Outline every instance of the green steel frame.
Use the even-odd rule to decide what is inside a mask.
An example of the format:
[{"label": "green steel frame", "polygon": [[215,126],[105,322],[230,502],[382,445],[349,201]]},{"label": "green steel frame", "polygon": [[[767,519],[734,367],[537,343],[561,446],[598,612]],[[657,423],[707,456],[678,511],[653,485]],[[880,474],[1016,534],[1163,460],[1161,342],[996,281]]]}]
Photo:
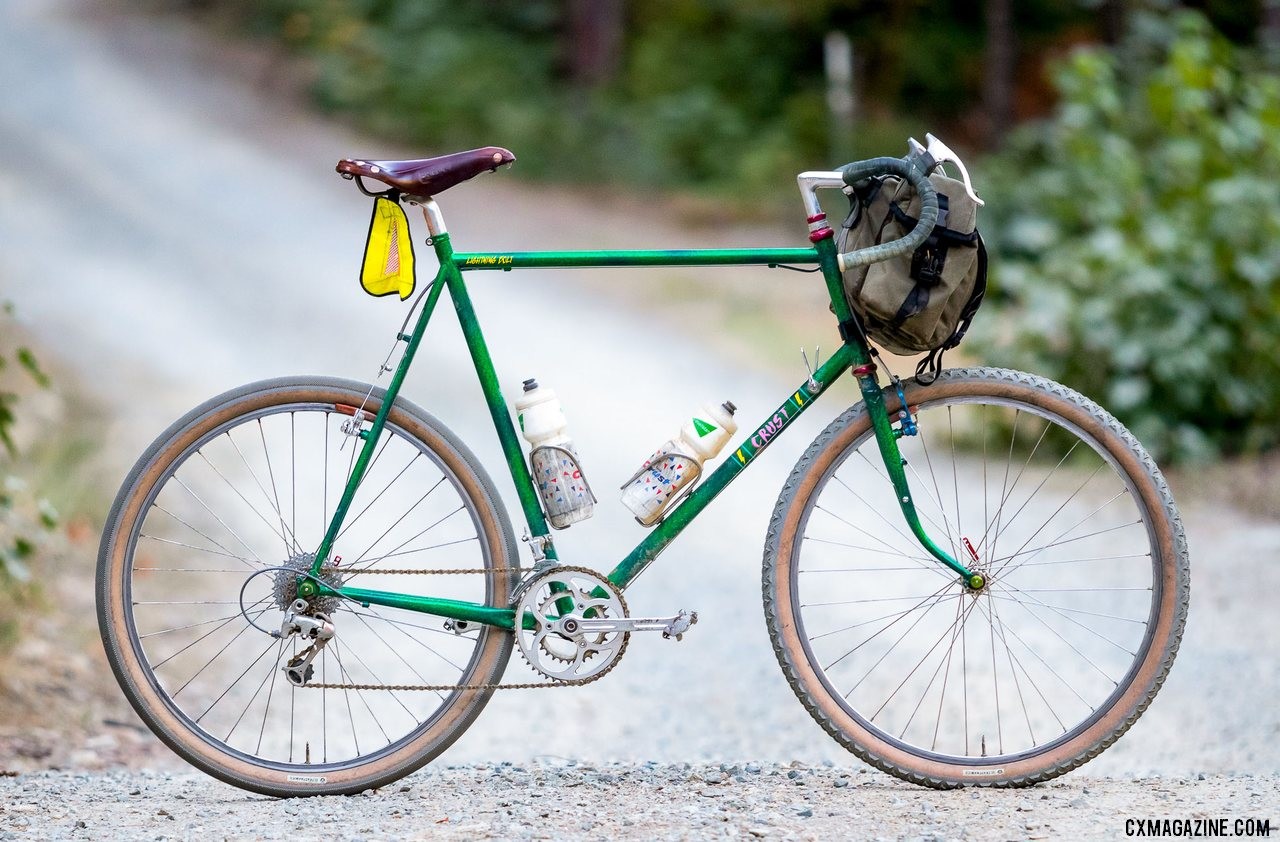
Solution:
[{"label": "green steel frame", "polygon": [[[440,264],[412,333],[398,337],[407,344],[371,426],[360,434],[364,442],[310,572],[299,579],[300,596],[335,595],[361,603],[395,607],[511,629],[514,625],[514,609],[433,597],[354,588],[332,589],[318,578],[370,461],[386,421],[442,292],[447,288],[459,319],[531,536],[544,540],[547,558],[557,559],[549,529],[462,274],[466,271],[531,268],[775,265],[818,265],[822,271],[837,321],[847,325],[854,318],[845,299],[834,241],[830,236],[806,248],[514,252],[500,253],[454,253],[447,232],[431,238]],[[866,343],[853,336],[762,423],[680,504],[607,575],[610,582],[624,590],[738,475],[839,377],[852,368],[873,424],[876,440],[906,522],[923,547],[940,563],[954,570],[973,590],[983,588],[984,580],[940,548],[926,532],[917,514],[896,440],[901,431],[893,427]]]}]

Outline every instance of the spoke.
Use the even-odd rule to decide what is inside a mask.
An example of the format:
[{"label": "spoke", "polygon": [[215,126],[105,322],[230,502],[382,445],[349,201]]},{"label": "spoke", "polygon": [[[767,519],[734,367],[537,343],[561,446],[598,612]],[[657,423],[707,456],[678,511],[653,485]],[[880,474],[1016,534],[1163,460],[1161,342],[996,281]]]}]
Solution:
[{"label": "spoke", "polygon": [[[954,425],[952,414],[952,405],[947,405],[948,421],[950,436],[951,458],[953,470],[953,488],[955,507],[957,536],[964,537],[964,530],[962,524],[960,505],[960,498],[958,486],[958,462],[956,456]],[[956,559],[961,558],[957,552]]]},{"label": "spoke", "polygon": [[[413,636],[398,625],[393,624],[393,628],[411,640],[435,655],[460,673],[464,673],[465,669],[424,642]],[[369,608],[375,618],[383,621],[390,622],[389,620],[374,608]],[[362,619],[362,622],[368,623]],[[424,683],[427,683],[424,678]]]},{"label": "spoke", "polygon": [[[999,618],[997,606],[993,601],[987,610],[989,622],[993,621],[1000,629],[1000,639],[1006,650],[1007,659],[1019,701],[1024,713],[1024,718],[1027,726],[1030,739],[1033,746],[1038,745],[1031,722],[1029,713],[1018,677],[1017,671],[1014,666],[1014,659],[1004,635],[1003,625]],[[1029,674],[1027,679],[1031,681]]]},{"label": "spoke", "polygon": [[[228,429],[224,435],[230,443],[244,465],[254,483],[263,495],[269,505],[273,505],[273,510],[280,528],[278,532],[271,524],[269,520],[233,486],[233,490],[261,517],[284,542],[286,554],[291,554],[295,551],[300,551],[300,547],[294,538],[293,547],[289,546],[292,535],[288,535],[288,528],[285,523],[277,501],[273,504],[272,496],[267,493],[265,486],[260,482],[256,473],[249,464],[249,463]],[[219,472],[220,476],[230,484],[226,477]],[[206,462],[210,461],[206,457]]]},{"label": "spoke", "polygon": [[[229,556],[241,560],[250,570],[254,569],[253,563],[234,554],[222,544],[176,515],[157,503],[154,503],[155,508],[189,529],[212,543],[225,552]],[[245,545],[249,551],[252,558],[259,566],[265,566],[265,563],[258,558],[251,548]],[[183,484],[178,479],[179,485]],[[175,481],[178,478],[174,477]],[[237,535],[237,540],[240,540]],[[245,542],[239,541],[243,544]]]},{"label": "spoke", "polygon": [[[918,546],[918,542],[903,532],[899,525],[888,519],[878,508],[872,505],[839,476],[833,476],[836,482],[843,487],[889,527],[911,547]],[[847,520],[828,510],[822,509],[829,514],[870,537],[892,548],[889,544],[882,539],[856,526]],[[897,552],[905,557],[911,557],[909,553]]]},{"label": "spoke", "polygon": [[257,422],[265,460],[267,465],[275,511],[279,517],[282,531],[287,534],[292,541],[296,552],[301,552],[301,547],[294,534],[289,529],[285,522],[279,500],[277,486],[274,476],[274,472],[265,438],[265,434],[262,423],[262,419],[258,417]]},{"label": "spoke", "polygon": [[[177,696],[197,677],[215,661],[246,631],[252,627],[246,624],[217,652],[185,682],[170,697],[176,701]],[[269,609],[263,609],[252,619],[256,619],[264,612]],[[153,667],[153,672],[158,668],[158,664],[157,667]],[[209,635],[207,634],[200,639],[203,639]],[[170,655],[170,658],[175,657]],[[218,629],[212,630],[217,631]],[[212,634],[213,632],[208,633]]]},{"label": "spoke", "polygon": [[[197,638],[151,667],[153,673],[174,658],[214,634],[234,620],[242,616],[239,612],[228,617],[218,626]],[[249,611],[269,598],[264,597],[249,607]],[[270,605],[253,616],[255,620],[268,610]],[[208,623],[195,624],[195,625],[204,625]],[[169,603],[155,603],[159,604],[171,604]]]},{"label": "spoke", "polygon": [[[893,555],[910,560],[919,558],[899,549],[878,536],[860,527],[848,520],[838,515],[819,504],[815,504],[815,509],[820,510],[844,524],[888,548]],[[943,571],[937,563],[922,562],[919,564],[922,569],[932,570],[945,578],[950,578],[949,574]],[[898,528],[877,511],[872,510],[896,532],[906,540],[910,541]],[[840,482],[838,476],[836,481]]]},{"label": "spoke", "polygon": [[991,647],[992,663],[993,668],[992,673],[995,698],[995,705],[997,720],[998,742],[998,753],[1004,755],[1002,722],[998,678],[998,662],[996,657],[994,624],[987,614]]},{"label": "spoke", "polygon": [[[1147,620],[1137,620],[1120,616],[1088,611],[1080,609],[1042,603],[1046,606],[1054,610],[1093,616],[1148,626]],[[1012,602],[1020,602],[1016,598],[1002,594],[991,593],[990,596],[994,599],[1001,599]]]},{"label": "spoke", "polygon": [[[350,691],[344,687],[343,694],[347,709],[353,741],[357,755],[362,754],[358,740],[357,730],[355,725],[353,709],[350,700]],[[355,684],[350,678],[338,655],[336,637],[334,641],[333,654],[339,668],[339,674],[345,684]],[[327,728],[324,734],[323,756],[327,763]],[[322,656],[327,656],[329,651],[328,646],[322,652]],[[322,681],[326,682],[322,674]]]},{"label": "spoke", "polygon": [[[1057,614],[1067,621],[1079,627],[1132,657],[1137,657],[1137,653],[1129,650],[1097,631],[1086,626],[1063,612],[1048,605],[1032,595],[1029,600],[1034,604],[1050,610]],[[1006,583],[1001,584],[1002,588],[1016,591],[1026,594],[1026,592]]]},{"label": "spoke", "polygon": [[[1067,499],[1062,502],[1054,511],[1023,543],[1019,548],[1019,552],[1032,542],[1065,507],[1089,484],[1098,473],[1108,463],[1104,462],[1100,462],[1099,466],[1084,480]],[[1120,493],[1111,499],[1117,499],[1124,492],[1123,488]],[[1007,562],[1000,569],[995,572],[999,573],[1007,566]],[[1112,500],[1109,500],[1105,505],[1109,504]],[[1009,519],[1011,524],[1013,519]],[[1029,497],[1027,502],[1031,501]],[[1038,491],[1040,486],[1035,490]],[[1041,486],[1044,484],[1042,480]],[[1019,508],[1019,513],[1022,511]]]},{"label": "spoke", "polygon": [[[410,460],[373,498],[357,515],[346,523],[335,540],[340,539],[395,483],[422,455],[419,450]],[[381,448],[375,456],[366,473],[366,477],[368,477],[377,461],[392,440],[390,433],[384,440]]]},{"label": "spoke", "polygon": [[213,568],[178,568],[156,567],[136,567],[132,570],[136,573],[143,572],[195,573],[216,573],[235,574],[242,575],[241,571],[237,569]]},{"label": "spoke", "polygon": [[[1140,519],[1135,521],[1128,522],[1065,540],[1057,541],[1029,550],[1022,551],[1020,555],[1032,556],[1052,547],[1071,543],[1137,525],[1141,525],[1144,522]],[[1093,516],[1092,513],[1062,534],[1061,538]],[[1015,557],[1015,554],[994,559],[994,562],[1006,561]]]},{"label": "spoke", "polygon": [[[901,611],[893,612],[830,631],[819,634],[809,637],[810,642],[817,640],[887,619],[900,616],[914,612],[926,603],[922,602],[911,608]],[[961,594],[950,595],[945,599],[952,599]]]},{"label": "spoke", "polygon": [[466,538],[445,542],[424,547],[396,552],[392,552],[369,559],[370,563],[364,567],[357,571],[351,571],[352,575],[372,567],[376,562],[395,557],[414,554],[427,551],[456,545],[473,541],[478,541],[479,535]]},{"label": "spoke", "polygon": [[[1014,479],[1012,484],[1008,486],[1007,492],[1002,493],[1002,497],[995,516],[995,535],[991,535],[991,544],[988,548],[988,555],[994,555],[996,539],[1000,533],[1004,508],[1012,497],[1023,474],[1031,462],[1048,432],[1050,425],[1046,423],[1040,435]],[[1011,438],[1008,458],[1011,462],[1014,446],[1016,441],[1017,425],[1020,415],[1020,409],[1016,411],[1014,433]],[[978,545],[978,549],[982,549],[986,541],[992,524],[988,522],[986,530]],[[1007,480],[1008,463],[1005,476]]]},{"label": "spoke", "polygon": [[[377,727],[389,745],[391,741],[380,721],[365,698],[361,690],[357,689],[355,691],[358,700],[362,703]],[[334,642],[334,657],[346,682],[352,684],[357,683],[352,679],[351,675],[344,665],[335,638]],[[348,699],[348,705],[354,740],[355,732],[354,716]],[[356,751],[359,753],[358,742]]]},{"label": "spoke", "polygon": [[[868,670],[843,696],[846,700],[861,684],[896,648],[924,618],[930,611],[925,611],[907,628]],[[859,648],[869,642],[888,628],[894,624],[889,625],[879,631],[871,638],[858,645],[855,649]],[[941,596],[934,598],[933,604],[930,608],[936,607],[941,600]],[[823,668],[825,673],[827,668]]]},{"label": "spoke", "polygon": [[[864,460],[871,469],[883,482],[892,488],[892,480],[864,453],[859,449],[856,454]],[[946,531],[932,516],[922,510],[918,510],[918,514],[932,526],[936,530],[940,532]],[[932,503],[936,502],[927,496],[924,497]]]},{"label": "spoke", "polygon": [[[443,476],[437,482],[410,507],[361,553],[356,558],[351,564],[356,564],[365,559],[380,542],[420,505],[447,479]],[[431,525],[428,529],[432,528],[450,516],[463,508],[461,505],[458,509],[441,518]],[[397,547],[393,550],[402,549],[408,542]],[[411,537],[410,541],[415,540]]]},{"label": "spoke", "polygon": [[[171,478],[194,499],[211,515],[240,543],[257,559],[252,549],[208,504],[189,487],[186,484],[176,473]],[[197,451],[201,455],[204,459],[202,451]],[[218,546],[224,548],[220,543]]]},{"label": "spoke", "polygon": [[[904,678],[895,688],[870,718],[873,723],[877,717],[902,688],[927,660],[947,636],[954,633],[957,622],[962,630],[974,608],[972,600],[970,605],[962,611],[962,616],[958,621],[954,620],[935,641],[922,657],[910,670]],[[939,670],[942,662],[940,658],[939,665]],[[937,670],[933,675],[936,679]],[[907,724],[909,728],[910,719]]]},{"label": "spoke", "polygon": [[[287,553],[291,553],[289,546],[289,539],[257,508],[204,454],[202,450],[196,452],[222,480],[271,531],[276,537],[281,539],[285,546]],[[245,457],[241,456],[242,462]],[[226,437],[230,438],[228,432]],[[281,518],[280,523],[284,525]]]},{"label": "spoke", "polygon": [[[923,428],[919,428],[918,434],[931,478],[937,504],[944,522],[944,532],[951,549],[953,558],[959,558],[955,543],[955,539],[950,526],[950,520],[947,514],[945,507],[942,503],[940,489],[935,471],[932,465],[930,453],[927,444],[927,439]],[[919,478],[913,463],[908,463],[907,467]],[[926,497],[928,489],[926,485]],[[924,483],[923,478],[920,483]]]},{"label": "spoke", "polygon": [[961,664],[962,682],[963,713],[965,756],[971,756],[969,738],[968,683],[967,658],[967,636],[965,628],[961,626],[960,635],[962,658]]},{"label": "spoke", "polygon": [[[274,678],[279,661],[280,654],[283,648],[284,640],[280,639],[277,644],[277,656],[260,683],[231,728],[223,742],[229,744],[232,736],[256,699],[267,684],[269,680],[274,684]],[[259,741],[259,749],[261,740],[260,736]],[[265,724],[265,713],[264,715],[264,726]]]},{"label": "spoke", "polygon": [[[271,683],[269,689],[257,743],[254,754],[261,755],[261,746],[264,735],[274,689],[275,680],[281,670],[277,668],[273,668],[270,673],[271,677]],[[280,648],[277,654],[276,662],[274,666],[278,667],[283,652],[284,640],[280,640]]]},{"label": "spoke", "polygon": [[242,615],[238,612],[227,616],[181,626],[169,628],[145,634],[139,635],[139,640],[180,630],[184,630],[211,624],[217,622],[230,621]]},{"label": "spoke", "polygon": [[[359,569],[364,570],[373,567],[380,560],[391,557],[396,554],[406,546],[452,517],[465,509],[465,505],[459,505],[458,507],[430,524],[425,528],[419,532],[392,549],[392,551],[384,555],[374,557],[370,559],[366,558],[368,554],[382,539],[386,533],[377,540],[359,557],[355,560],[358,561],[364,560],[368,562]],[[397,524],[393,524],[386,532],[390,532],[399,522],[397,520]],[[401,521],[410,512],[406,512],[400,519]]]},{"label": "spoke", "polygon": [[[884,554],[884,550],[827,539],[804,535],[803,540],[844,547],[865,552]],[[909,560],[934,563],[931,557],[909,555],[901,552],[894,552],[893,554]],[[899,568],[886,568],[884,569],[909,570],[920,570],[920,564],[911,567]]]},{"label": "spoke", "polygon": [[955,583],[950,581],[932,594],[922,596],[918,595],[902,597],[888,597],[816,603],[802,604],[800,608],[824,607],[854,604],[917,600],[928,600]]},{"label": "spoke", "polygon": [[[1012,668],[1012,664],[1017,664],[1027,679],[1027,682],[1041,699],[1053,719],[1057,720],[1057,726],[1066,732],[1066,725],[1059,716],[1044,693],[1018,657],[1009,645],[1009,640],[1005,635],[1005,621],[1000,620],[1000,614],[995,613],[996,621],[1000,629],[1000,642],[1005,645],[1005,654],[1009,655],[1010,665],[1010,670],[1014,675],[1014,685],[1019,687],[1018,693],[1021,700],[1021,687],[1018,683],[1018,671]],[[1027,730],[1035,746],[1040,744],[1036,741],[1036,734],[1032,730],[1032,720],[1027,712],[1027,703],[1023,702],[1023,714],[1027,719]],[[991,609],[995,612],[997,604],[991,603]]]},{"label": "spoke", "polygon": [[[930,750],[935,752],[941,719],[952,658],[955,646],[956,638],[963,629],[961,625],[955,634],[948,649],[942,687],[940,693],[934,730]],[[956,621],[953,621],[953,628],[960,617],[960,612],[963,605],[963,600],[957,600]],[[922,702],[924,697],[922,694]]]},{"label": "spoke", "polygon": [[[867,639],[860,643],[832,662],[823,667],[821,671],[826,672],[840,662],[854,653],[880,636],[905,618],[909,614],[914,612],[926,603],[929,603],[929,608],[917,618],[915,620],[906,631],[910,632],[925,616],[932,609],[946,599],[953,599],[961,594],[945,594],[945,592],[950,585],[948,584],[935,591],[934,591],[908,610],[906,610],[899,615],[893,622],[887,624]],[[876,665],[880,663],[876,661],[876,664],[872,664],[872,669],[876,669]],[[851,687],[849,692],[854,692]],[[846,700],[849,694],[845,694]],[[901,637],[899,637],[899,642],[901,642]],[[804,608],[802,604],[800,608]],[[883,655],[881,660],[884,660]],[[883,653],[887,655],[889,653]],[[863,676],[864,678],[868,676]]]},{"label": "spoke", "polygon": [[406,626],[423,630],[429,631],[434,633],[461,640],[470,640],[470,639],[445,630],[430,627],[412,623],[406,621],[393,619],[380,615],[362,613],[351,608],[344,604],[340,609],[349,613],[367,618],[378,619],[388,623],[400,626]]},{"label": "spoke", "polygon": [[[290,720],[289,743],[289,762],[293,763],[294,751],[295,723],[296,701],[296,695],[297,687],[290,683]],[[291,638],[291,659],[296,656],[296,638]],[[323,719],[322,721],[322,731],[323,729]]]},{"label": "spoke", "polygon": [[[1067,681],[1051,666],[1028,644],[1022,638],[1013,628],[1002,623],[1002,628],[1008,632],[1017,641],[1038,661],[1065,687],[1088,708],[1092,710],[1092,705],[1079,694],[1072,683]],[[1030,673],[1026,676],[1031,680]]]},{"label": "spoke", "polygon": [[[421,684],[427,684],[431,683],[425,678],[380,634],[362,617],[358,617],[361,623],[382,642],[384,646],[394,654],[415,676]],[[398,627],[394,626],[392,628],[400,632],[416,642],[420,642]],[[443,701],[445,697],[437,691],[432,691]],[[417,717],[412,712],[405,708],[416,721]],[[404,707],[403,702],[400,706]]]},{"label": "spoke", "polygon": [[1056,546],[1119,530],[1133,525],[1142,524],[1141,518],[1134,522],[1128,522],[1066,540],[1062,540],[1067,535],[1091,519],[1114,501],[1125,495],[1124,489],[1110,498],[1048,543],[1033,551],[1026,550],[1025,545],[1017,552],[1005,558],[1000,570],[1009,569],[1012,573],[1021,563],[1010,568],[1009,561],[1021,555],[1027,555],[1023,562],[1028,561],[1041,551]]},{"label": "spoke", "polygon": [[328,479],[329,471],[328,465],[329,459],[329,441],[330,413],[326,410],[324,421],[324,432],[322,484],[321,535],[326,535],[329,523],[329,512],[327,502]]},{"label": "spoke", "polygon": [[939,662],[907,721],[899,734],[899,740],[904,739],[906,733],[922,706],[939,674],[942,672],[944,664],[949,665],[951,653],[954,647],[957,631],[962,628],[968,616],[973,610],[972,604],[965,610],[963,619],[960,615],[964,604],[962,600],[957,602],[957,615],[938,641],[911,671],[871,718],[872,722],[889,702],[928,658],[940,642],[950,633],[951,641],[947,648],[945,658],[939,658]]},{"label": "spoke", "polygon": [[277,645],[277,641],[272,640],[267,646],[245,669],[205,710],[200,716],[196,717],[195,721],[198,725],[201,721],[248,673],[271,649]]},{"label": "spoke", "polygon": [[[236,559],[253,568],[249,559],[227,551],[221,551],[197,546],[145,533],[139,533],[139,537],[167,544],[178,546],[205,553]],[[156,569],[158,568],[141,568],[135,567],[134,570]],[[173,515],[157,506],[157,508],[173,517]]]},{"label": "spoke", "polygon": [[[991,548],[993,553],[999,538],[1026,508],[1048,481],[1052,477],[1071,455],[1081,442],[1078,438],[1054,467],[1043,476],[1041,480],[1022,503],[1014,514],[1001,524],[992,540]],[[1107,463],[1101,460],[1099,464],[1070,497],[1068,497],[1025,543],[1023,547],[1028,543],[1088,484]]]},{"label": "spoke", "polygon": [[[1008,496],[1002,503],[997,512],[997,521],[995,533],[991,537],[989,548],[989,554],[994,556],[999,537],[1007,525],[1003,516],[1004,508],[1013,497],[1013,493],[1018,483],[1033,460],[1052,424],[1045,422],[1040,435],[1010,488]],[[1032,497],[1039,489],[1039,485],[1031,494]],[[1073,444],[1073,450],[1079,440]],[[1027,500],[1023,504],[1024,508]]]},{"label": "spoke", "polygon": [[[1135,558],[1151,558],[1153,554],[1149,553],[1137,553],[1059,560],[1034,561],[1021,563],[1015,568],[1065,564],[1071,564],[1120,560]],[[1008,573],[1014,572],[1011,568]]]}]

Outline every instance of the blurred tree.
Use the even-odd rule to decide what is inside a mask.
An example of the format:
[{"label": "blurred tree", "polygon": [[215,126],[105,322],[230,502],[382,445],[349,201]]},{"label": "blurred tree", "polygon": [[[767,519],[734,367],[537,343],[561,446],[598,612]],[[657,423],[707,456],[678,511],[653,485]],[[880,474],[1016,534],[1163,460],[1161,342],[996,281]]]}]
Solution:
[{"label": "blurred tree", "polygon": [[1016,57],[1015,52],[1012,0],[985,0],[984,7],[986,29],[983,95],[986,124],[984,139],[989,147],[995,147],[1013,121],[1013,92]]},{"label": "blurred tree", "polygon": [[568,0],[565,52],[570,58],[572,79],[580,86],[590,88],[608,84],[615,79],[620,60],[623,37],[625,0]]},{"label": "blurred tree", "polygon": [[1058,69],[1055,80],[1062,101],[1051,120],[1016,133],[1006,152],[985,164],[995,295],[976,327],[990,360],[1051,375],[1097,399],[1118,415],[1160,458],[1195,459],[1280,446],[1280,79],[1263,65],[1256,49],[1231,44],[1197,11],[1133,14],[1125,41],[1115,49],[1080,49]]}]

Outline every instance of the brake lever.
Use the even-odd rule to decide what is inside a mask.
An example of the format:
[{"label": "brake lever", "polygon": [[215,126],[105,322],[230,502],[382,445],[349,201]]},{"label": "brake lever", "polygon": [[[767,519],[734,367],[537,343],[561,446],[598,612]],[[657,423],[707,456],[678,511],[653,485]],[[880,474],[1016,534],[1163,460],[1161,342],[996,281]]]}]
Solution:
[{"label": "brake lever", "polygon": [[911,153],[929,163],[929,169],[947,162],[953,163],[959,170],[966,194],[979,206],[984,206],[985,202],[977,196],[973,189],[971,179],[965,166],[958,155],[942,141],[930,133],[926,134],[927,147],[922,145],[913,138],[909,138],[908,142]]}]

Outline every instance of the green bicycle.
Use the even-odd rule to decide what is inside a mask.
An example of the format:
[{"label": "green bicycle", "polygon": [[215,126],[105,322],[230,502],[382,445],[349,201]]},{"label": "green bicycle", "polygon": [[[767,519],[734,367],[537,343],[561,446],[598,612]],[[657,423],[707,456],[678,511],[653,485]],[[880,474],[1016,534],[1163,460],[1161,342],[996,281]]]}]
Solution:
[{"label": "green bicycle", "polygon": [[[337,169],[368,194],[421,206],[440,268],[396,338],[399,356],[386,389],[334,378],[296,377],[254,383],[204,402],[161,434],[127,476],[106,522],[97,575],[98,615],[107,655],[124,692],[148,726],[183,759],[229,784],[276,796],[352,793],[387,784],[437,757],[471,725],[496,689],[571,686],[599,679],[620,660],[632,633],[684,634],[697,616],[632,617],[622,593],[695,518],[840,377],[851,370],[864,399],[835,418],[804,453],[781,491],[768,528],[763,561],[764,613],[780,666],[803,705],[830,735],[864,761],[901,778],[932,787],[1033,785],[1079,767],[1113,743],[1148,706],[1168,673],[1181,639],[1189,598],[1189,560],[1183,529],[1165,480],[1139,443],[1105,410],[1072,390],[1031,374],[971,367],[882,387],[871,349],[842,289],[841,268],[913,251],[929,233],[938,202],[917,158],[877,158],[798,177],[813,244],[803,248],[455,253],[435,196],[467,179],[515,160],[507,150],[491,148],[418,161],[342,160]],[[607,574],[562,564],[464,281],[469,271],[527,267],[815,265],[823,276],[844,342]],[[522,567],[513,529],[491,479],[465,445],[435,418],[398,394],[439,300],[446,289],[455,307],[522,510],[533,563]],[[840,255],[817,195],[883,173],[908,180],[924,203],[920,223],[899,241]],[[530,662],[536,681],[500,684],[513,649]],[[387,185],[374,195],[364,180]]]}]

